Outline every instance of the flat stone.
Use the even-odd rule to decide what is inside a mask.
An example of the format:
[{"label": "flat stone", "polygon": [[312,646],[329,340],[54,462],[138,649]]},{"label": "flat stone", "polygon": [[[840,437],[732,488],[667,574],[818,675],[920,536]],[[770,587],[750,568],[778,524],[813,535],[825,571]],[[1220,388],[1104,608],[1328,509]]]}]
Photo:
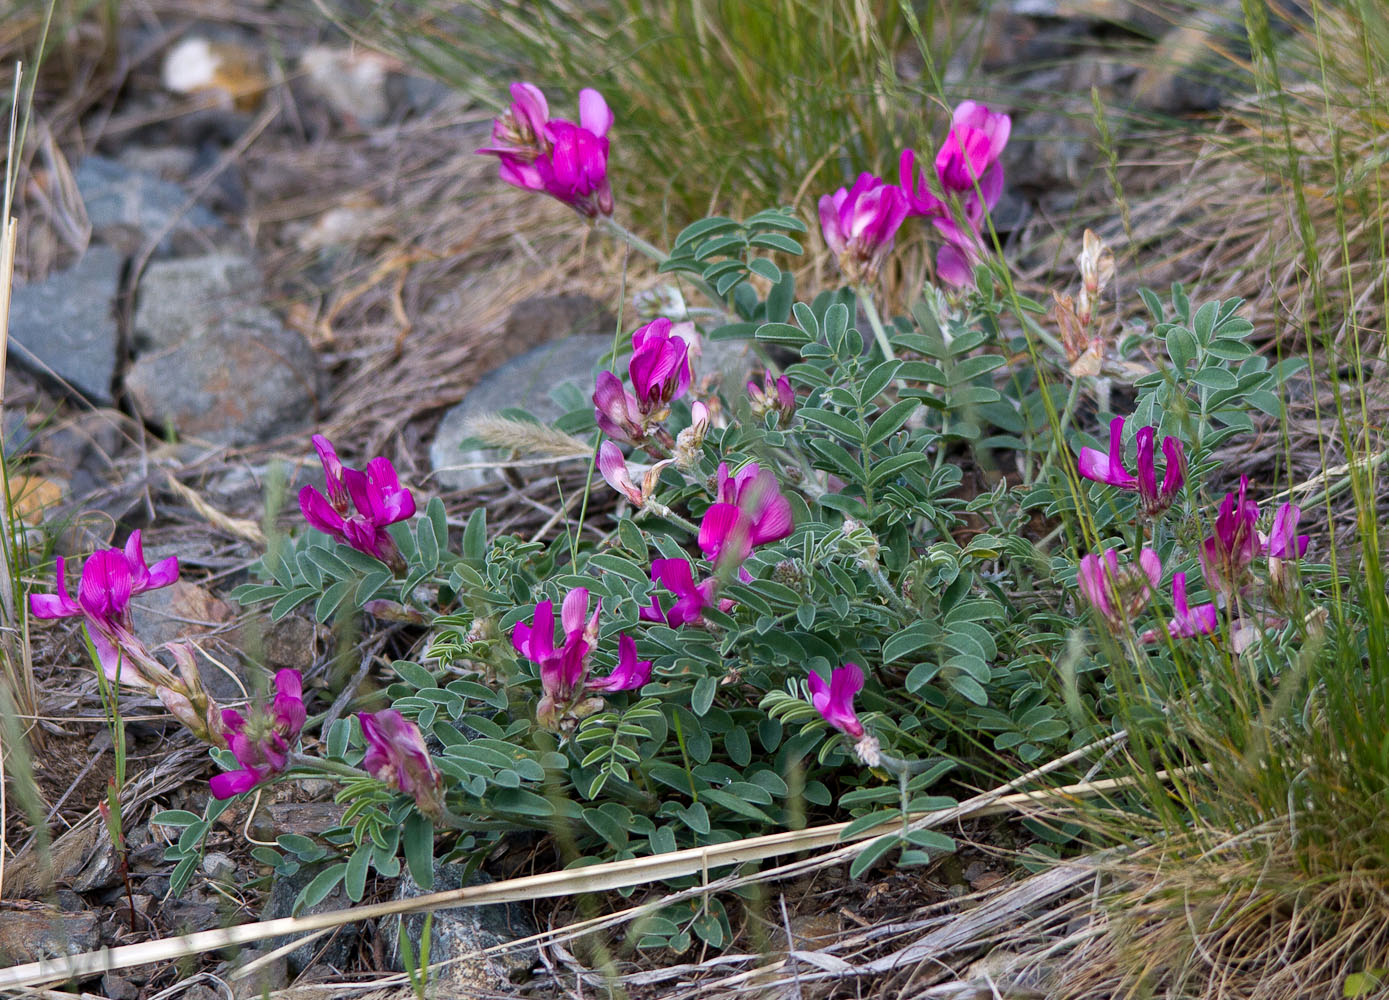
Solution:
[{"label": "flat stone", "polygon": [[318,358],[302,334],[288,328],[267,309],[252,304],[233,315],[215,319],[210,327],[199,329],[200,321],[189,315],[189,334],[180,344],[136,357],[126,376],[126,387],[141,416],[149,423],[216,444],[240,445],[270,440],[303,427],[314,413],[320,376]]},{"label": "flat stone", "polygon": [[460,450],[460,443],[467,438],[466,426],[473,417],[510,408],[524,409],[545,424],[562,416],[562,408],[552,400],[551,393],[562,385],[572,384],[591,396],[597,360],[612,347],[613,337],[605,334],[585,334],[551,341],[511,359],[482,378],[442,419],[430,449],[430,458],[436,481],[445,489],[471,489],[493,480],[498,473],[493,468],[455,468],[460,466],[497,462],[507,455],[498,449]]},{"label": "flat stone", "polygon": [[0,904],[0,964],[8,966],[95,950],[100,944],[96,913],[91,911],[71,913],[37,902],[19,901]]},{"label": "flat stone", "polygon": [[518,350],[548,341],[567,337],[574,334],[608,332],[609,338],[617,320],[602,303],[585,294],[564,293],[531,297],[515,304],[505,321],[503,335],[506,343],[517,345]]},{"label": "flat stone", "polygon": [[263,292],[263,278],[257,266],[248,258],[238,254],[218,253],[182,259],[156,262],[147,267],[140,279],[131,332],[131,347],[137,358],[141,353],[171,349],[249,311],[248,303],[259,307]]},{"label": "flat stone", "polygon": [[110,406],[119,355],[119,336],[113,308],[124,263],[123,255],[108,247],[92,246],[71,269],[53,274],[43,281],[13,288],[9,321],[11,356],[21,365],[41,377],[65,385],[95,405]]},{"label": "flat stone", "polygon": [[[341,970],[345,969],[355,950],[358,932],[357,924],[346,924],[338,927],[326,936],[307,943],[290,952],[286,958],[289,974],[296,975],[313,964],[323,963]],[[263,920],[291,917],[295,900],[320,869],[307,865],[288,878],[275,877],[272,881],[271,893],[261,916]],[[299,911],[301,917],[343,909],[351,905],[340,882],[322,901]],[[290,938],[273,938],[262,946],[265,951],[272,951],[289,942]]]},{"label": "flat stone", "polygon": [[[440,985],[441,995],[467,995],[508,989],[512,983],[526,978],[539,960],[539,953],[532,944],[483,955],[483,951],[539,933],[526,909],[519,904],[492,904],[434,911],[429,957],[431,963],[447,962]],[[389,945],[393,969],[404,972],[397,932],[402,929],[414,946],[417,957],[424,924],[424,914],[412,914],[384,921],[382,928]],[[465,884],[463,865],[435,863],[431,892],[456,890]],[[395,899],[410,899],[426,894],[406,871],[395,894]],[[482,885],[493,880],[477,871],[466,879],[466,885]]]},{"label": "flat stone", "polygon": [[76,166],[73,175],[95,235],[98,239],[129,254],[139,252],[147,242],[162,233],[155,252],[160,256],[204,250],[212,245],[210,237],[223,227],[207,208],[196,203],[184,211],[190,195],[180,185],[101,156],[88,156]]}]

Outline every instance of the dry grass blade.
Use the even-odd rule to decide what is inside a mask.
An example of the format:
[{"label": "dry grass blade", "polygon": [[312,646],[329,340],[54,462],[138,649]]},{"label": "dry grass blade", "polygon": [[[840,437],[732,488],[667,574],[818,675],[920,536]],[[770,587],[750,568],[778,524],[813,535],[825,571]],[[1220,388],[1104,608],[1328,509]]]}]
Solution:
[{"label": "dry grass blade", "polygon": [[165,478],[171,491],[188,503],[196,513],[214,527],[235,537],[241,538],[263,549],[267,544],[267,540],[259,525],[252,520],[232,517],[211,506],[195,490],[178,480],[171,471]]},{"label": "dry grass blade", "polygon": [[[712,870],[789,854],[819,850],[840,842],[848,823],[836,823],[659,855],[595,865],[580,870],[543,873],[500,882],[309,916],[276,919],[0,969],[0,989],[34,985],[183,957],[233,945],[241,945],[283,935],[301,934],[360,920],[455,907],[531,900],[618,889],[707,873]],[[934,828],[969,817],[1033,809],[1045,803],[1064,804],[1081,797],[1106,794],[1128,784],[1128,778],[1084,783],[1053,790],[1013,793],[1018,788],[1126,737],[1119,733],[1050,762],[952,808],[916,816],[906,828],[912,830]],[[891,821],[854,835],[853,842],[813,859],[750,877],[759,880],[852,860],[872,839],[904,830],[902,821]],[[692,892],[710,892],[715,886],[702,886]]]}]

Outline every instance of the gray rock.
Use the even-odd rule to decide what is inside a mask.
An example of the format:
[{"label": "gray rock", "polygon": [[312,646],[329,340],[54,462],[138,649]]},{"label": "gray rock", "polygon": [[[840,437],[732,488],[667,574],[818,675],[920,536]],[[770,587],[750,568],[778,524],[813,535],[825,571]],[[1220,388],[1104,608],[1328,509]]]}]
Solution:
[{"label": "gray rock", "polygon": [[461,451],[460,443],[467,438],[466,425],[475,416],[508,408],[522,408],[542,422],[554,421],[563,413],[550,394],[561,385],[572,384],[591,395],[596,361],[614,345],[612,335],[588,334],[551,341],[513,358],[483,377],[442,420],[430,449],[431,466],[437,482],[445,489],[471,489],[493,480],[497,470],[488,468],[461,469],[455,467],[497,461],[506,455],[495,449]]},{"label": "gray rock", "polygon": [[[455,995],[500,990],[527,976],[539,960],[538,952],[532,944],[490,954],[481,952],[539,933],[524,906],[513,903],[463,907],[436,911],[433,915],[429,962],[447,962],[440,995]],[[402,926],[418,957],[425,916],[419,913],[385,921],[382,930],[390,948],[393,969],[404,971],[398,944],[398,932]],[[433,892],[454,890],[464,886],[463,865],[435,863]],[[426,894],[406,871],[394,897],[408,900]],[[477,871],[466,879],[468,885],[485,884],[493,880]]]},{"label": "gray rock", "polygon": [[198,251],[212,246],[210,237],[223,227],[205,207],[195,204],[184,212],[189,196],[181,186],[149,173],[100,156],[88,156],[74,169],[73,175],[95,235],[101,241],[132,255],[141,250],[146,242],[162,234],[155,250],[161,256]]},{"label": "gray rock", "polygon": [[[338,927],[325,937],[306,943],[288,954],[287,959],[288,970],[291,976],[296,975],[313,964],[326,964],[341,970],[346,968],[355,950],[358,932],[357,924],[346,924]],[[277,877],[272,880],[271,894],[261,915],[263,920],[293,916],[293,905],[299,894],[319,871],[317,867],[301,867],[294,875],[286,878]],[[299,915],[306,916],[347,908],[350,903],[340,882],[334,891],[317,904],[300,910]],[[286,937],[268,940],[263,947],[266,952],[273,951],[292,940]]]},{"label": "gray rock", "polygon": [[135,354],[173,348],[227,321],[246,314],[249,304],[258,310],[263,291],[263,281],[259,269],[250,259],[237,254],[219,253],[151,264],[140,278],[131,332],[131,347]]},{"label": "gray rock", "polygon": [[123,255],[107,247],[94,246],[69,270],[53,274],[44,281],[13,288],[9,324],[11,356],[24,367],[47,379],[59,381],[98,406],[110,406],[119,353],[119,336],[113,308],[124,263]]},{"label": "gray rock", "polygon": [[100,944],[96,912],[67,913],[39,902],[0,903],[0,965],[15,965],[49,958],[78,954],[96,949]]},{"label": "gray rock", "polygon": [[[313,414],[320,376],[318,357],[301,334],[286,327],[272,312],[258,304],[250,289],[242,291],[239,302],[215,295],[209,303],[203,296],[210,287],[236,287],[246,275],[242,268],[224,257],[199,259],[204,262],[203,283],[175,284],[161,265],[152,291],[145,276],[136,320],[137,342],[147,346],[130,367],[124,382],[138,411],[148,422],[217,444],[242,444],[264,441],[301,427]],[[187,273],[188,261],[170,262],[173,275]]]},{"label": "gray rock", "polygon": [[617,320],[603,304],[585,294],[557,294],[537,296],[521,301],[511,309],[504,326],[504,340],[515,352],[544,342],[567,337],[574,334],[608,332],[609,338]]}]

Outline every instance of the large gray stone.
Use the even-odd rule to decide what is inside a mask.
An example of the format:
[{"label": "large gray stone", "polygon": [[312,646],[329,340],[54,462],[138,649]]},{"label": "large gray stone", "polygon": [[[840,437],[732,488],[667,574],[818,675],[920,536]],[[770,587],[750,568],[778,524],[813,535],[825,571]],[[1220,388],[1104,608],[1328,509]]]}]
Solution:
[{"label": "large gray stone", "polygon": [[[300,946],[287,955],[288,972],[296,976],[312,964],[325,964],[341,971],[345,970],[356,949],[358,925],[344,923],[325,936]],[[293,906],[300,893],[319,872],[321,868],[305,866],[289,877],[276,877],[272,879],[271,892],[261,916],[263,920],[284,918],[293,915]],[[351,904],[340,882],[323,900],[298,912],[301,917],[345,909]],[[271,938],[261,949],[268,952],[290,942],[291,938]]]},{"label": "large gray stone", "polygon": [[126,387],[142,416],[152,424],[218,444],[245,444],[269,440],[303,427],[312,416],[317,394],[318,358],[302,335],[285,327],[270,311],[254,306],[239,316],[226,318],[199,336],[191,336],[173,348],[138,357],[127,374]]},{"label": "large gray stone", "polygon": [[190,194],[180,186],[155,175],[100,156],[87,156],[72,172],[96,238],[131,254],[141,250],[147,241],[162,233],[155,251],[161,256],[207,249],[211,244],[210,237],[223,227],[207,208],[195,203],[184,212]]},{"label": "large gray stone", "polygon": [[[503,903],[438,910],[433,915],[429,963],[446,962],[439,986],[441,996],[468,996],[505,990],[513,983],[527,977],[540,958],[534,945],[519,946],[487,955],[482,952],[539,933],[525,906]],[[389,943],[393,968],[404,971],[398,943],[398,931],[403,928],[418,958],[425,917],[421,914],[409,914],[398,919],[386,918],[381,929]],[[431,892],[456,890],[464,886],[464,865],[435,863]],[[406,870],[395,894],[395,899],[412,899],[426,894]],[[466,879],[466,885],[486,884],[492,879],[477,871]]]},{"label": "large gray stone", "polygon": [[125,260],[120,253],[107,247],[92,246],[70,270],[56,273],[42,282],[14,287],[10,313],[10,340],[12,355],[19,364],[45,378],[59,380],[96,405],[110,405],[119,352],[119,337],[113,306]]},{"label": "large gray stone", "polygon": [[45,959],[78,954],[96,949],[101,942],[95,912],[65,913],[43,903],[21,901],[0,903],[0,965],[10,966]]},{"label": "large gray stone", "polygon": [[152,264],[140,280],[132,331],[134,357],[124,383],[140,414],[153,424],[219,444],[243,444],[267,440],[300,427],[312,416],[320,378],[319,359],[303,336],[287,327],[261,303],[262,287],[259,271],[250,260],[234,254],[216,254]]},{"label": "large gray stone", "polygon": [[140,279],[132,325],[132,350],[137,354],[171,348],[214,327],[221,321],[246,313],[249,306],[259,306],[263,291],[263,279],[257,266],[249,259],[238,254],[217,253],[188,258],[156,262],[147,267]]},{"label": "large gray stone", "polygon": [[493,480],[498,473],[492,468],[456,468],[505,459],[505,453],[492,449],[462,451],[459,444],[467,438],[466,426],[473,417],[510,408],[522,408],[546,424],[563,415],[560,407],[551,399],[551,393],[562,384],[574,384],[591,396],[597,360],[613,347],[613,336],[605,334],[587,334],[551,341],[511,359],[488,374],[443,418],[430,449],[431,466],[437,482],[445,489],[471,489]]}]

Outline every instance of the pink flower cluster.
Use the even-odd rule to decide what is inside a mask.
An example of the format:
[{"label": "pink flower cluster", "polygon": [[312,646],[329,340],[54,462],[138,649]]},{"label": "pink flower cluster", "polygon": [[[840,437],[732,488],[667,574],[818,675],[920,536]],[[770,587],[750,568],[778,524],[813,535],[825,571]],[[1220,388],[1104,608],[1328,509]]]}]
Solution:
[{"label": "pink flower cluster", "polygon": [[853,186],[820,198],[819,213],[824,237],[849,282],[856,284],[874,281],[904,219],[910,215],[929,219],[945,241],[937,256],[937,277],[957,287],[973,284],[973,268],[983,257],[982,225],[987,214],[997,203],[1005,183],[999,158],[1010,136],[1011,118],[975,101],[964,101],[955,109],[950,130],[934,161],[936,188],[917,175],[915,150],[904,149],[899,162],[899,187],[868,173],[860,174]]},{"label": "pink flower cluster", "polygon": [[150,567],[145,563],[140,530],[135,530],[124,547],[99,550],[84,560],[76,601],[67,590],[65,559],[57,557],[54,594],[32,594],[29,598],[30,611],[37,619],[81,618],[106,680],[152,694],[199,738],[216,746],[226,746],[217,706],[203,689],[193,652],[186,644],[169,645],[178,669],[178,677],[162,664],[134,633],[130,600],[138,594],[172,585],[179,578],[178,558],[171,556]]},{"label": "pink flower cluster", "polygon": [[625,634],[620,636],[618,646],[619,660],[613,672],[604,678],[589,678],[588,656],[599,643],[598,631],[602,605],[600,599],[592,615],[588,615],[589,593],[586,588],[575,588],[568,593],[562,603],[560,620],[563,642],[557,649],[555,642],[553,602],[547,600],[536,604],[531,623],[519,622],[513,628],[512,641],[516,651],[539,666],[542,696],[536,715],[542,723],[557,729],[561,717],[582,699],[585,691],[609,692],[640,689],[650,678],[652,661],[637,661],[635,640]]},{"label": "pink flower cluster", "polygon": [[692,377],[690,350],[694,335],[693,324],[674,325],[668,318],[660,317],[635,331],[632,337],[632,354],[627,368],[633,391],[628,391],[621,380],[610,371],[599,373],[594,394],[595,419],[601,431],[615,440],[633,443],[644,441],[653,425],[665,419],[669,404],[687,393]]},{"label": "pink flower cluster", "polygon": [[1137,490],[1144,512],[1151,517],[1156,517],[1171,506],[1184,482],[1187,465],[1184,449],[1181,443],[1171,436],[1165,436],[1161,446],[1165,459],[1165,467],[1161,486],[1157,483],[1154,446],[1156,433],[1153,427],[1144,427],[1136,434],[1137,456],[1137,475],[1130,473],[1124,465],[1122,441],[1125,417],[1114,417],[1110,425],[1110,449],[1107,454],[1085,446],[1080,450],[1077,472],[1083,477],[1126,490]]},{"label": "pink flower cluster", "polygon": [[545,95],[532,84],[521,82],[511,84],[512,105],[493,122],[492,145],[477,152],[499,157],[501,180],[522,189],[546,193],[591,219],[613,214],[613,197],[607,171],[609,144],[607,135],[615,119],[605,100],[595,89],[581,89],[579,96],[579,124],[550,116]]},{"label": "pink flower cluster", "polygon": [[301,512],[312,527],[398,570],[402,564],[397,548],[387,529],[388,525],[407,519],[415,514],[416,508],[412,493],[400,485],[394,466],[387,458],[379,457],[368,462],[365,472],[343,466],[330,442],[320,434],[311,438],[324,470],[328,494],[326,499],[315,487],[305,485],[299,493]]},{"label": "pink flower cluster", "polygon": [[[1242,477],[1237,491],[1226,494],[1216,513],[1213,533],[1201,542],[1197,553],[1207,588],[1230,604],[1249,582],[1251,565],[1261,553],[1266,555],[1271,598],[1286,604],[1292,584],[1289,566],[1306,554],[1310,536],[1296,534],[1302,510],[1289,502],[1278,507],[1268,536],[1258,530],[1259,505],[1247,496],[1248,477]],[[1155,429],[1146,426],[1136,434],[1137,456],[1136,476],[1124,464],[1122,439],[1125,419],[1117,416],[1110,423],[1110,450],[1106,453],[1087,447],[1080,450],[1077,467],[1081,477],[1139,493],[1144,514],[1156,518],[1171,506],[1185,479],[1187,465],[1183,445],[1168,435],[1161,444],[1166,466],[1159,486],[1155,466]],[[1153,550],[1143,549],[1136,563],[1122,565],[1115,549],[1082,557],[1076,579],[1082,594],[1114,633],[1127,630],[1132,619],[1147,605],[1162,576],[1161,563]],[[1179,572],[1171,580],[1174,616],[1165,629],[1172,638],[1188,638],[1217,631],[1217,605],[1211,602],[1192,608],[1187,599],[1186,574]],[[1155,642],[1160,633],[1150,629],[1141,636],[1143,642]]]}]

